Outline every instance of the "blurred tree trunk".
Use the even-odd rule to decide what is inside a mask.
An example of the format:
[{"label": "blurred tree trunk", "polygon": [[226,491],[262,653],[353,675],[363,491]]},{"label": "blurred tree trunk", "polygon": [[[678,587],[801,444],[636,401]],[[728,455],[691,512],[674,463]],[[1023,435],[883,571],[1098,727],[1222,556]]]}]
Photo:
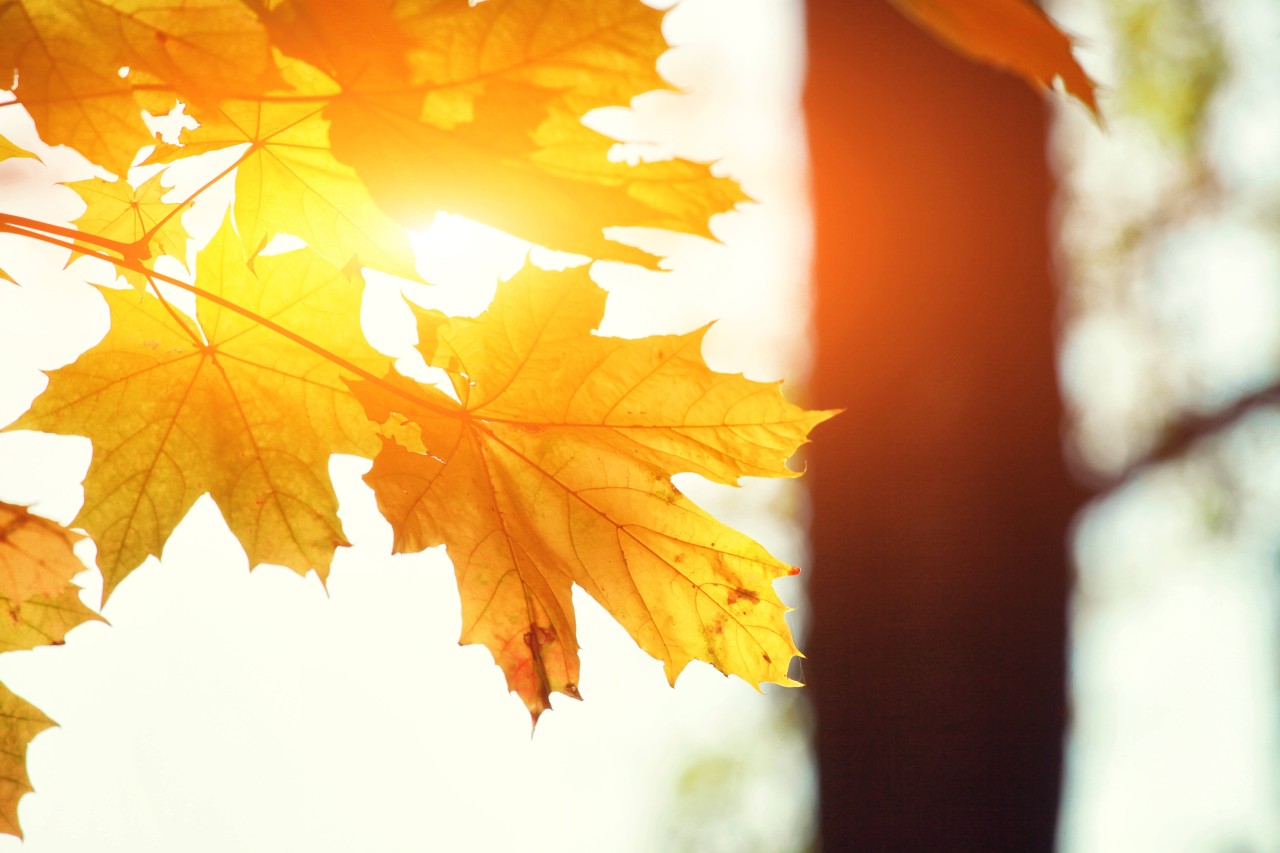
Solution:
[{"label": "blurred tree trunk", "polygon": [[1068,524],[1080,498],[1063,465],[1054,361],[1055,293],[1050,277],[1049,212],[1051,185],[1045,154],[1047,111],[1041,98],[1013,77],[970,63],[940,46],[881,0],[810,0],[808,109],[816,203],[818,355],[814,403],[848,411],[821,430],[811,450],[814,566],[810,578],[813,619],[804,666],[816,708],[824,851],[849,851],[1050,851],[1053,846],[1062,767]]}]

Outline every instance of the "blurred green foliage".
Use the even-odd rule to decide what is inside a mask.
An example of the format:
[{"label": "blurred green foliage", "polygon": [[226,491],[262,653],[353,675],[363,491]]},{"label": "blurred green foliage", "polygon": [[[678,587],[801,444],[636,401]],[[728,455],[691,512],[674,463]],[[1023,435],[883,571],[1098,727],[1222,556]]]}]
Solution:
[{"label": "blurred green foliage", "polygon": [[1106,5],[1114,35],[1118,77],[1115,83],[1119,110],[1144,120],[1165,142],[1193,149],[1204,126],[1212,98],[1227,70],[1227,57],[1220,30],[1204,0],[1114,0]]},{"label": "blurred green foliage", "polygon": [[[679,773],[670,796],[670,805],[662,817],[664,837],[659,848],[667,853],[811,853],[815,848],[815,795],[810,753],[811,723],[807,705],[802,699],[775,693],[769,696],[767,719],[759,725],[747,727],[711,749],[691,750],[689,760]],[[808,791],[780,790],[780,785],[795,785],[797,781],[807,783]]]}]

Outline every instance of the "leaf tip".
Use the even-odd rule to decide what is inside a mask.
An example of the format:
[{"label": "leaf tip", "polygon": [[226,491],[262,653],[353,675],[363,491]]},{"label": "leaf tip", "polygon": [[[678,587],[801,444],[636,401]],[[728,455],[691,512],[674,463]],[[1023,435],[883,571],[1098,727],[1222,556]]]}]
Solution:
[{"label": "leaf tip", "polygon": [[532,738],[536,732],[537,725],[543,713],[552,709],[549,702],[549,697],[543,696],[532,702],[525,697],[521,697],[525,703],[527,709],[530,715],[531,721],[530,738]]}]

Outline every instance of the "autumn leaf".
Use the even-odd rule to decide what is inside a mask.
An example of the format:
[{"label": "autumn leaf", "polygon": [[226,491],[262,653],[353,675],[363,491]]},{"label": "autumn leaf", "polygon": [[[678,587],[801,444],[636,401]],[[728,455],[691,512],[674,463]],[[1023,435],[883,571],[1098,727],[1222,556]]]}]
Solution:
[{"label": "autumn leaf", "polygon": [[[185,263],[187,233],[179,215],[183,205],[160,200],[170,190],[161,183],[162,174],[157,174],[136,188],[122,180],[111,182],[96,178],[67,184],[86,202],[86,210],[74,223],[81,231],[132,247],[127,259],[135,262],[148,260],[159,255],[169,255]],[[121,263],[116,270],[138,289],[146,288],[148,278],[130,266]],[[78,253],[72,253],[72,261]]]},{"label": "autumn leaf", "polygon": [[322,115],[324,104],[339,91],[328,77],[301,62],[285,61],[283,75],[296,87],[258,99],[227,99],[216,111],[199,113],[203,126],[185,136],[183,146],[160,145],[146,163],[170,163],[178,159],[239,146],[243,149],[236,162],[235,218],[245,252],[252,254],[280,233],[296,235],[338,268],[355,263],[407,278],[416,278],[415,261],[406,231],[376,204],[352,168],[338,161],[330,150],[329,123]]},{"label": "autumn leaf", "polygon": [[352,15],[349,4],[343,0],[244,0],[245,4],[256,12],[269,33],[274,47],[312,66],[328,77],[350,85],[371,69],[405,69],[405,53],[412,47],[408,37],[396,26],[392,9],[406,5],[404,0],[380,0],[363,4],[360,15]]},{"label": "autumn leaf", "polygon": [[0,162],[11,159],[29,158],[30,159],[39,159],[36,155],[21,148],[2,135],[0,135]]},{"label": "autumn leaf", "polygon": [[71,579],[86,568],[73,553],[72,546],[84,536],[32,513],[25,507],[0,502],[0,652],[32,649],[41,645],[60,644],[68,631],[80,623],[100,618],[80,601],[78,589]]},{"label": "autumn leaf", "polygon": [[[22,159],[26,158],[40,160],[34,154],[19,147],[0,134],[0,162],[13,159]],[[0,266],[0,281],[17,284],[16,280]]]},{"label": "autumn leaf", "polygon": [[733,181],[713,175],[707,166],[686,161],[633,165],[608,160],[615,141],[581,124],[587,110],[612,104],[624,105],[639,93],[667,86],[653,68],[666,45],[661,33],[662,13],[634,0],[606,0],[585,5],[567,0],[515,0],[471,6],[463,0],[415,0],[369,7],[353,27],[345,4],[328,0],[282,0],[265,15],[276,41],[297,57],[331,74],[339,90],[326,108],[335,156],[353,166],[380,205],[407,224],[427,224],[440,209],[462,214],[543,245],[600,258],[651,264],[649,254],[604,238],[609,226],[668,228],[709,236],[708,219],[746,199]]},{"label": "autumn leaf", "polygon": [[0,652],[27,650],[47,645],[61,645],[66,635],[72,628],[89,621],[104,621],[81,601],[79,588],[68,582],[57,595],[32,597],[19,604],[0,595],[0,608],[4,609],[0,617]]},{"label": "autumn leaf", "polygon": [[[120,174],[150,137],[140,119],[140,107],[164,113],[181,97],[202,126],[184,148],[163,147],[147,162],[166,162],[217,149],[246,145],[236,171],[236,216],[246,251],[254,252],[278,233],[295,234],[340,267],[354,260],[408,278],[416,276],[405,236],[385,222],[387,212],[409,225],[425,225],[440,209],[466,215],[540,244],[601,258],[652,264],[647,252],[605,238],[604,229],[615,226],[668,228],[709,237],[708,219],[746,199],[734,182],[690,161],[629,164],[608,157],[615,141],[581,124],[583,113],[666,85],[653,67],[666,45],[661,33],[662,13],[634,0],[607,0],[587,6],[565,0],[515,0],[472,7],[461,0],[404,0],[395,4],[370,4],[352,17],[349,4],[328,0],[281,0],[267,4],[207,0],[144,7],[136,1],[11,0],[0,9],[0,72],[11,64],[21,75],[17,95],[50,141],[66,142]],[[267,38],[294,58],[270,54]]]},{"label": "autumn leaf", "polygon": [[[72,552],[72,544],[83,537],[55,523],[30,513],[25,507],[0,502],[0,652],[32,649],[40,645],[60,644],[71,627],[100,618],[79,601],[79,590],[70,579],[85,568]],[[21,836],[17,815],[18,800],[32,789],[25,765],[27,746],[35,735],[54,724],[44,714],[0,684],[0,832]]]},{"label": "autumn leaf", "polygon": [[[19,78],[14,93],[33,118],[43,138],[51,144],[68,144],[95,162],[122,176],[141,147],[154,141],[141,116],[141,108],[164,104],[163,113],[179,98],[194,103],[215,102],[230,92],[242,94],[265,91],[275,79],[266,34],[258,20],[236,0],[112,0],[1,0],[0,5],[0,79]],[[135,78],[164,92],[134,90]]]},{"label": "autumn leaf", "polygon": [[[582,269],[558,275],[527,269],[475,320],[418,311],[420,352],[452,378],[454,396],[388,373],[360,330],[362,266],[414,278],[415,260],[405,228],[447,209],[551,247],[608,259],[652,264],[649,254],[604,236],[615,226],[661,228],[711,237],[709,220],[745,198],[735,182],[687,159],[629,163],[612,156],[616,141],[583,124],[585,114],[667,86],[654,65],[666,48],[660,12],[636,0],[377,0],[0,0],[0,70],[48,143],[67,144],[123,177],[133,162],[168,165],[222,152],[220,163],[188,198],[167,202],[160,174],[139,185],[95,179],[70,185],[87,203],[75,230],[6,213],[0,229],[114,263],[135,289],[100,288],[112,318],[106,337],[71,365],[51,372],[47,389],[12,427],[88,437],[94,450],[76,525],[94,540],[106,597],[147,557],[157,555],[196,499],[210,494],[254,566],[268,561],[325,578],[336,547],[346,545],[327,465],[334,452],[375,458],[367,478],[403,552],[444,544],[454,562],[465,617],[461,641],[486,645],[536,720],[555,692],[578,696],[579,662],[571,589],[579,585],[608,609],[673,680],[695,658],[748,681],[785,683],[795,646],[771,582],[796,571],[694,505],[671,482],[675,473],[691,472],[728,485],[744,476],[795,477],[785,463],[829,412],[806,412],[784,400],[777,385],[711,371],[700,356],[704,331],[626,341],[596,335],[606,296]],[[0,653],[60,643],[72,627],[97,617],[72,585],[74,532],[0,503]],[[27,744],[50,720],[0,685],[0,831],[17,834],[16,801],[31,786],[23,767]],[[181,213],[222,180],[235,180],[233,210],[196,260],[195,286],[161,275],[148,260],[188,254]],[[141,112],[165,113],[178,103],[199,123],[172,145],[152,137]],[[281,233],[301,237],[308,249],[264,256],[265,245]],[[166,297],[174,286],[195,291],[194,317]],[[34,156],[0,137],[0,159]]]},{"label": "autumn leaf", "polygon": [[1035,86],[1050,87],[1055,79],[1061,79],[1066,90],[1098,114],[1094,83],[1085,73],[1072,54],[1072,41],[1037,7],[1026,0],[890,0],[904,13],[950,46],[974,58],[1021,75]]},{"label": "autumn leaf", "polygon": [[[228,221],[199,256],[196,279],[206,283],[207,293],[198,299],[197,324],[151,294],[102,290],[111,310],[111,328],[104,340],[71,365],[51,373],[49,387],[12,427],[90,437],[95,451],[85,483],[85,504],[75,523],[95,540],[106,594],[149,555],[158,555],[171,531],[201,494],[211,493],[253,564],[274,562],[304,573],[313,568],[324,578],[336,546],[348,544],[336,514],[337,501],[326,471],[331,453],[372,453],[376,445],[369,424],[341,380],[352,374],[315,350],[320,349],[354,365],[376,369],[387,363],[366,344],[358,323],[362,287],[308,249],[255,259],[252,270]],[[219,298],[244,307],[251,317],[224,307]],[[263,323],[276,324],[292,333],[292,340]]]},{"label": "autumn leaf", "polygon": [[408,59],[413,81],[423,85],[429,94],[423,115],[438,126],[447,126],[446,116],[453,112],[461,122],[473,120],[487,81],[497,80],[533,87],[545,93],[554,93],[558,105],[580,115],[599,107],[628,103],[637,93],[671,88],[656,70],[656,59],[668,49],[661,30],[664,12],[633,0],[599,0],[588,5],[566,0],[525,0],[471,8],[455,0],[404,0],[394,6],[397,23],[412,39]]},{"label": "autumn leaf", "polygon": [[582,269],[553,274],[529,268],[501,287],[491,307],[476,320],[421,314],[421,349],[428,363],[448,371],[458,399],[402,379],[353,385],[371,418],[384,425],[383,446],[366,478],[394,531],[396,551],[414,551],[444,543],[455,566],[463,607],[462,642],[485,644],[535,718],[549,707],[550,692],[578,696],[578,650],[570,593],[576,583],[608,609],[644,650],[663,661],[670,681],[696,658],[758,686],[763,680],[792,685],[786,669],[796,650],[771,581],[795,572],[749,538],[726,527],[693,504],[671,484],[671,474],[688,470],[725,484],[744,476],[796,476],[784,463],[828,412],[806,412],[783,400],[776,384],[712,372],[699,355],[704,331],[631,340],[595,336],[606,297]]},{"label": "autumn leaf", "polygon": [[[172,164],[223,151],[221,163],[185,200],[169,202],[159,174],[140,185],[95,179],[71,185],[87,205],[74,230],[15,214],[0,215],[0,229],[113,263],[136,290],[101,289],[112,319],[107,336],[71,365],[49,373],[49,387],[12,427],[88,437],[94,450],[77,525],[95,541],[106,596],[146,558],[157,554],[197,498],[210,494],[254,566],[267,561],[325,577],[336,548],[346,544],[327,467],[333,452],[377,457],[367,478],[403,552],[443,544],[453,558],[463,606],[463,642],[486,645],[536,720],[555,692],[578,696],[579,660],[571,592],[576,583],[603,604],[674,679],[697,658],[756,685],[783,683],[796,650],[771,582],[795,571],[694,505],[671,482],[682,471],[733,485],[743,476],[794,477],[786,462],[828,412],[805,412],[782,399],[778,386],[711,371],[700,356],[703,332],[624,341],[595,335],[605,297],[582,270],[559,275],[530,270],[502,287],[490,310],[474,321],[418,311],[421,352],[451,377],[455,397],[387,373],[360,330],[361,265],[413,278],[416,265],[405,228],[448,209],[548,246],[606,259],[653,263],[647,253],[604,236],[611,226],[663,228],[710,238],[710,219],[745,199],[735,182],[691,161],[621,162],[612,139],[583,124],[585,114],[667,86],[654,65],[665,49],[661,12],[635,0],[495,0],[475,6],[460,0],[0,0],[0,74],[49,144],[66,144],[123,177],[133,162]],[[72,533],[19,507],[0,504],[0,653],[61,644],[71,628],[99,617],[79,599]],[[17,800],[32,787],[24,766],[28,743],[52,721],[0,684],[0,831],[18,835]],[[181,213],[222,180],[235,180],[232,213],[196,260],[195,287],[162,275],[147,262],[161,255],[187,260]],[[164,114],[180,102],[199,124],[173,146],[154,138],[141,113]],[[262,248],[281,233],[301,237],[309,249],[267,257]],[[194,317],[167,299],[172,285],[196,291]],[[0,137],[0,160],[34,156]]]},{"label": "autumn leaf", "polygon": [[[26,513],[24,508],[3,504],[5,513],[17,513],[0,532],[0,593],[0,653],[33,649],[45,645],[61,645],[70,629],[88,621],[102,621],[100,617],[81,601],[79,588],[72,583],[72,578],[86,568],[71,552],[69,543],[82,537],[54,523]],[[25,519],[24,523],[14,524],[14,518]]]},{"label": "autumn leaf", "polygon": [[84,567],[72,550],[74,543],[84,537],[49,520],[33,514],[22,506],[0,503],[0,594],[15,606],[33,596],[57,594]]},{"label": "autumn leaf", "polygon": [[53,721],[0,683],[0,832],[22,837],[17,810],[18,800],[33,789],[26,768],[26,754],[29,743],[40,732],[55,725]]}]

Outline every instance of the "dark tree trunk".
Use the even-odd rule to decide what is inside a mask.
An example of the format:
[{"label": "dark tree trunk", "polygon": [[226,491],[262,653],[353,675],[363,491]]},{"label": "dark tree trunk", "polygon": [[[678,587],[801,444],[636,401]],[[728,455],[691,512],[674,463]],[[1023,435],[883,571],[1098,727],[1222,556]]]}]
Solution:
[{"label": "dark tree trunk", "polygon": [[1062,765],[1068,524],[1080,497],[1063,464],[1054,362],[1055,292],[1051,281],[1048,214],[1051,192],[1045,152],[1046,108],[1023,82],[951,54],[881,0],[813,0],[808,4],[810,65],[807,99],[816,203],[818,356],[814,403],[848,411],[820,429],[809,456],[813,497],[812,628],[805,667],[816,709],[824,851],[1033,852],[1053,849]]}]

